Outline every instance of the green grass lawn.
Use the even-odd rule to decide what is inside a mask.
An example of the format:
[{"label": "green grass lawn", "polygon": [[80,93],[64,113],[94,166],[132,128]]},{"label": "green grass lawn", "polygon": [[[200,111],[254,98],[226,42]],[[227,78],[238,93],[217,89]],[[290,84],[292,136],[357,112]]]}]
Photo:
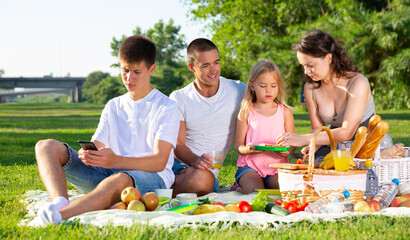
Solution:
[{"label": "green grass lawn", "polygon": [[[38,173],[34,153],[34,147],[36,142],[41,139],[54,138],[68,143],[76,149],[78,140],[86,140],[90,139],[98,123],[103,105],[57,103],[47,104],[37,104],[21,103],[19,104],[0,104],[0,203],[1,209],[0,232],[0,238],[47,239],[75,239],[79,238],[88,239],[127,239],[131,238],[146,239],[207,239],[211,238],[226,239],[238,238],[245,239],[268,239],[275,238],[294,239],[298,238],[307,239],[333,238],[356,239],[408,239],[410,218],[393,218],[382,216],[357,217],[329,222],[321,222],[313,223],[309,221],[300,222],[276,231],[268,230],[263,231],[252,227],[234,227],[223,231],[204,228],[198,229],[185,228],[174,230],[161,227],[148,226],[136,224],[132,227],[115,227],[109,226],[102,228],[74,223],[70,224],[53,225],[39,229],[17,225],[26,214],[25,206],[20,200],[27,190],[37,189],[45,190]],[[390,125],[389,133],[393,139],[394,143],[402,143],[410,147],[410,110],[406,111],[378,112]],[[233,184],[237,154],[231,149],[219,175],[220,184],[227,185]],[[294,114],[297,133],[306,133],[310,131],[310,125],[308,113],[303,112]]]}]

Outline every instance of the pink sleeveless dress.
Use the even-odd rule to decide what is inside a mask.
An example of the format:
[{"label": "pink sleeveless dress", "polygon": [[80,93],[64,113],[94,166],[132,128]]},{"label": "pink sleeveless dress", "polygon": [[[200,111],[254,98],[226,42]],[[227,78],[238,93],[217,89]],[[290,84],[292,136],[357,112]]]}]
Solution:
[{"label": "pink sleeveless dress", "polygon": [[[252,107],[248,119],[248,128],[245,140],[245,145],[250,142],[255,145],[266,143],[267,144],[276,144],[276,138],[281,134],[285,132],[283,112],[283,106],[279,103],[277,110],[274,115],[267,117],[257,113]],[[269,167],[269,163],[289,163],[288,158],[281,156],[275,152],[271,151],[265,151],[265,153],[253,155],[239,155],[237,166],[242,167],[247,166],[257,171],[259,175],[263,178],[269,175],[277,174],[277,169]]]}]

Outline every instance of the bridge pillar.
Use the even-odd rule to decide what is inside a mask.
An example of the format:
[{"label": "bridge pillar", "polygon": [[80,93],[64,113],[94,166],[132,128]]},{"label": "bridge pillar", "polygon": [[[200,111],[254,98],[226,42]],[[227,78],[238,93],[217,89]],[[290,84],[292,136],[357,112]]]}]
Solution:
[{"label": "bridge pillar", "polygon": [[81,102],[81,87],[77,85],[75,88],[75,94],[76,98],[75,101],[78,102],[76,103]]},{"label": "bridge pillar", "polygon": [[69,95],[68,102],[70,103],[75,102],[75,97],[76,93],[75,88],[70,88],[69,91]]}]

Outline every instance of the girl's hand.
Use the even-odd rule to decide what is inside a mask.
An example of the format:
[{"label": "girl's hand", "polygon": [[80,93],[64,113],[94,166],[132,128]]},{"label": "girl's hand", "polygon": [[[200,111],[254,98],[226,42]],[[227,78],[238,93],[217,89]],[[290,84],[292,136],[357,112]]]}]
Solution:
[{"label": "girl's hand", "polygon": [[255,150],[255,148],[252,143],[248,143],[246,146],[242,145],[239,148],[240,153],[244,155],[251,155],[263,153],[265,151],[259,150]]},{"label": "girl's hand", "polygon": [[290,151],[280,151],[275,153],[277,153],[277,154],[281,156],[286,157],[290,155]]}]

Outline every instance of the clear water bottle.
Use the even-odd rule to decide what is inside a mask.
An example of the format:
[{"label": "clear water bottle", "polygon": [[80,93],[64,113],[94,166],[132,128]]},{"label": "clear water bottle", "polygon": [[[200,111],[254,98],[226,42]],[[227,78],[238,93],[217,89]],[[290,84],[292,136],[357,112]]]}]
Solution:
[{"label": "clear water bottle", "polygon": [[387,208],[390,204],[395,196],[397,195],[398,191],[398,186],[400,183],[400,181],[396,178],[395,178],[391,181],[393,182],[386,183],[382,186],[377,194],[374,198],[374,200],[378,201],[382,207],[382,209]]},{"label": "clear water bottle", "polygon": [[335,192],[328,195],[308,205],[305,209],[306,212],[315,213],[320,213],[320,209],[321,207],[330,203],[334,203],[343,202],[346,198],[350,197],[350,193],[346,190],[342,192]]},{"label": "clear water bottle", "polygon": [[366,189],[364,196],[365,200],[368,196],[375,196],[378,192],[379,191],[378,184],[379,184],[377,175],[375,173],[372,168],[372,159],[371,161],[370,159],[365,161],[365,167],[367,170]]},{"label": "clear water bottle", "polygon": [[333,204],[329,204],[325,205],[320,208],[320,213],[336,213],[353,212],[354,210],[354,203],[350,201],[343,201],[345,202],[340,202]]}]

